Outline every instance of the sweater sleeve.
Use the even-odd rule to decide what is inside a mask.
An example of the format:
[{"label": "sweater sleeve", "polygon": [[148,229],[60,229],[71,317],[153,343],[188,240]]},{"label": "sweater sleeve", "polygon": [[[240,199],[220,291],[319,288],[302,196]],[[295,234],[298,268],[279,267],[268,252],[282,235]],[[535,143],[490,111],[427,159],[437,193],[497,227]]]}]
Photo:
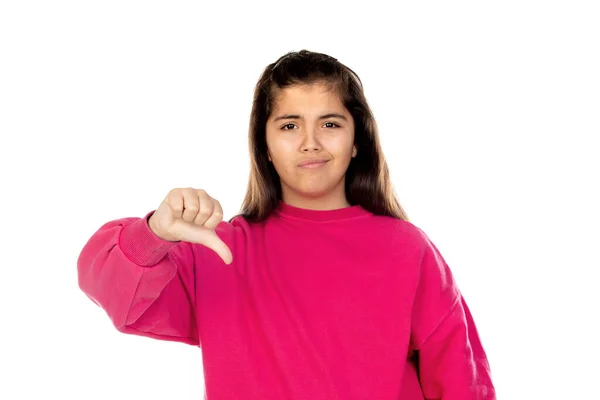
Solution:
[{"label": "sweater sleeve", "polygon": [[120,332],[164,340],[180,342],[200,347],[195,308],[195,270],[196,262],[191,243],[165,241],[155,235],[148,226],[148,219],[154,211],[141,218],[123,218],[106,223],[92,235],[82,250],[77,261],[79,287],[89,298],[104,310],[114,325]]},{"label": "sweater sleeve", "polygon": [[425,399],[430,400],[495,400],[496,397],[488,361],[470,311],[462,295],[458,289],[451,271],[439,251],[424,233],[425,245],[421,261],[419,281],[414,303],[412,321],[411,344],[417,355],[419,378]]}]

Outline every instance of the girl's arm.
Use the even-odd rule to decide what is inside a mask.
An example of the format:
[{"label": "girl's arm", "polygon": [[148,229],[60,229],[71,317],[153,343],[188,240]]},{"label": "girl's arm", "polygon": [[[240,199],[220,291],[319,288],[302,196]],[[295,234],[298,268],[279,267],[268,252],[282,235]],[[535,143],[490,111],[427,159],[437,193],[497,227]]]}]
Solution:
[{"label": "girl's arm", "polygon": [[470,311],[462,295],[458,289],[449,267],[437,248],[424,233],[425,245],[420,267],[420,275],[413,310],[411,343],[417,355],[419,378],[425,399],[456,400],[496,400],[495,391],[492,381],[489,364]]},{"label": "girl's arm", "polygon": [[[153,212],[142,218],[123,218],[106,223],[92,235],[80,253],[77,264],[79,286],[84,293],[105,311],[116,328],[123,333],[145,336],[162,340],[175,341],[199,346],[195,307],[195,271],[196,261],[191,243],[182,241],[178,242],[166,241],[156,236],[148,226],[148,219]],[[222,222],[215,232],[221,232],[226,223]]]}]

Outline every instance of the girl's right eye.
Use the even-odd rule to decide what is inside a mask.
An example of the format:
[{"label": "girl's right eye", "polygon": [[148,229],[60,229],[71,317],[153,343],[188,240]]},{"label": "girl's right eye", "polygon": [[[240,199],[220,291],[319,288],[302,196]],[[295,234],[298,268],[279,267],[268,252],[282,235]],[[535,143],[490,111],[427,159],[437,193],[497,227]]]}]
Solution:
[{"label": "girl's right eye", "polygon": [[[293,129],[293,128],[295,125],[291,123],[285,125],[281,128],[284,130],[288,130]],[[289,127],[291,126],[291,128],[287,128]]]}]

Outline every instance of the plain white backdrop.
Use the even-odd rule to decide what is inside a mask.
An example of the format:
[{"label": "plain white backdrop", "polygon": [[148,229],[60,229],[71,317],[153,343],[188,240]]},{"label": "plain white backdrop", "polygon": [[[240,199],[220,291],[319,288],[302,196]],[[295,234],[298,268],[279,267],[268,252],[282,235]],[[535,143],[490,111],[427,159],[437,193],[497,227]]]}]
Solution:
[{"label": "plain white backdrop", "polygon": [[112,219],[143,215],[156,208],[171,188],[189,186],[205,189],[222,203],[227,219],[239,211],[248,177],[247,131],[253,88],[264,67],[286,52],[305,48],[334,56],[359,74],[376,118],[395,188],[412,222],[422,228],[441,249],[469,303],[488,354],[499,399],[600,399],[596,383],[599,372],[598,292],[600,199],[600,15],[594,1],[412,2],[295,2],[262,1],[230,3],[131,1],[22,1],[4,1],[0,7],[0,230],[0,372],[0,398],[5,400],[42,398],[113,399],[201,399],[204,391],[201,352],[197,347],[119,334],[102,311],[77,288],[76,260],[83,245],[102,224]]}]

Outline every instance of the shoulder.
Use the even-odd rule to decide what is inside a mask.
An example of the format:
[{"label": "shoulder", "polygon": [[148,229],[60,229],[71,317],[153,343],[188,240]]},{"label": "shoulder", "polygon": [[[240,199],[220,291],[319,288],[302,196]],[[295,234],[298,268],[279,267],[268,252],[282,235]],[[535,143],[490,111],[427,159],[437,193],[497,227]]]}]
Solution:
[{"label": "shoulder", "polygon": [[370,222],[376,230],[389,237],[396,245],[401,245],[423,250],[429,245],[430,240],[426,233],[419,226],[412,222],[387,216],[374,215],[371,222]]},{"label": "shoulder", "polygon": [[416,224],[412,222],[388,216],[377,215],[373,215],[369,218],[364,219],[360,222],[360,226],[352,234],[356,241],[367,244],[370,249],[376,254],[386,255],[392,265],[401,265],[405,269],[410,270],[414,269],[416,270],[428,248],[429,239],[422,229]]}]

